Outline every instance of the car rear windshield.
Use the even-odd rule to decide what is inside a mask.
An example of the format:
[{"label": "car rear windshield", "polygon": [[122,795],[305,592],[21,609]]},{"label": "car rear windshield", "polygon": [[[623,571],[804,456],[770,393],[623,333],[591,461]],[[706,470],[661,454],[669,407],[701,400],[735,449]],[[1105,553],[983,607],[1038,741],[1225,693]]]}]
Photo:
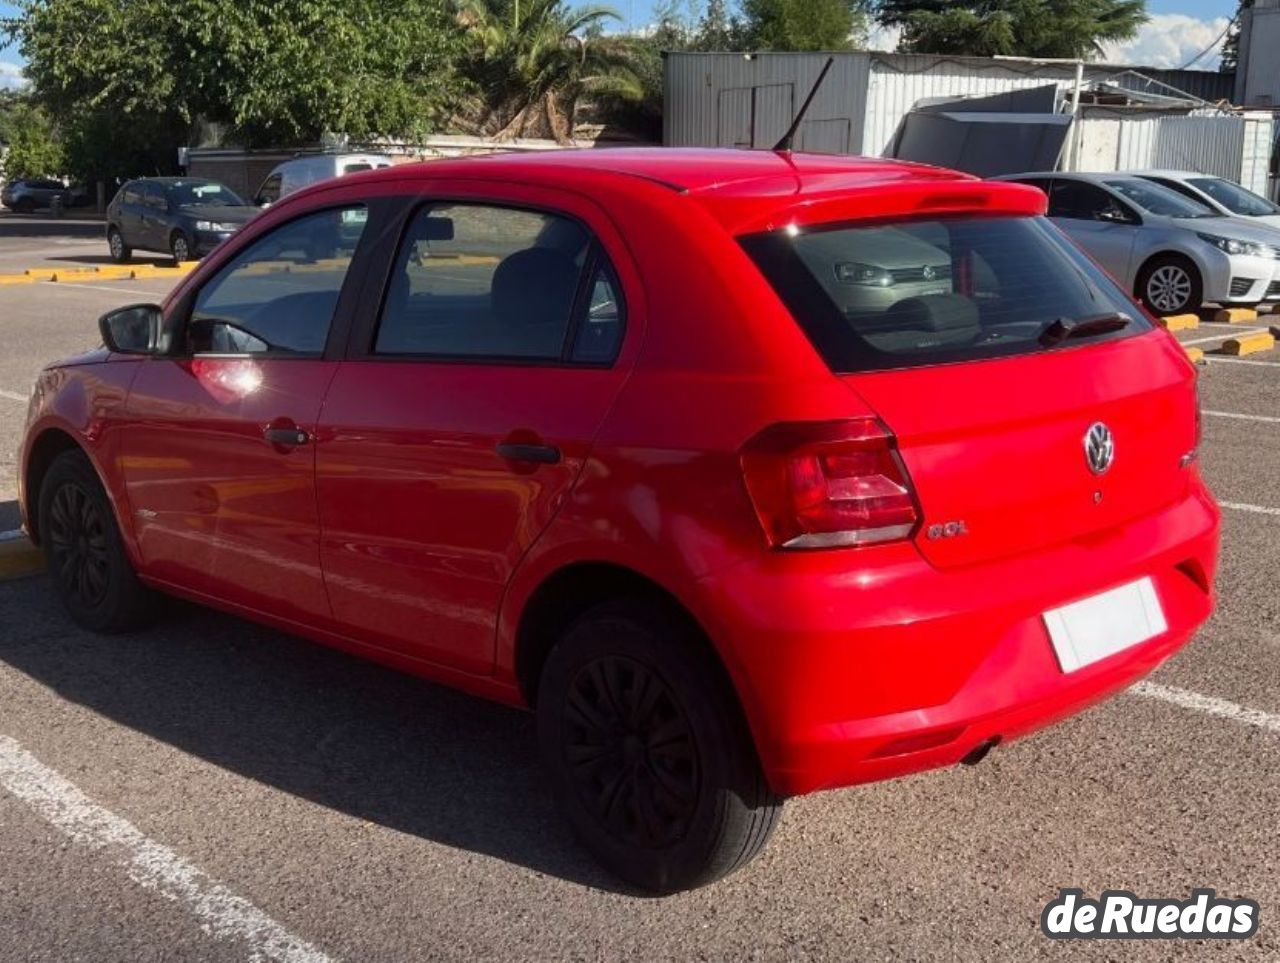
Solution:
[{"label": "car rear windshield", "polygon": [[1039,217],[971,217],[836,225],[773,231],[741,238],[741,243],[832,369],[843,373],[965,361],[1035,352],[1130,335],[1151,328],[1141,313],[1109,277],[1084,256],[1052,224]]}]

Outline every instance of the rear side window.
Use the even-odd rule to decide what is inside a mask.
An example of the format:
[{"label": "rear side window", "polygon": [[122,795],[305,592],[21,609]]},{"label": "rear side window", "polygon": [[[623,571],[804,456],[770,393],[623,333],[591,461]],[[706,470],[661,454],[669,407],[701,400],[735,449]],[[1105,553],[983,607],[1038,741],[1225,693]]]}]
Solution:
[{"label": "rear side window", "polygon": [[623,322],[623,310],[617,281],[588,230],[575,220],[549,213],[475,204],[439,203],[419,209],[402,240],[392,272],[373,348],[375,354],[506,360],[573,361],[608,364],[616,355]]},{"label": "rear side window", "polygon": [[[834,371],[849,372],[971,360],[1048,350],[1055,346],[1120,337],[1150,328],[1141,313],[1120,289],[1042,217],[972,217],[808,229],[794,235],[782,230],[743,238],[744,248],[777,291],[807,335]],[[1064,325],[1118,315],[1128,318],[1127,325],[1065,342],[1045,335],[1060,320]]]},{"label": "rear side window", "polygon": [[272,173],[261,185],[255,198],[255,202],[260,205],[274,203],[280,198],[282,179],[282,175],[278,173]]}]

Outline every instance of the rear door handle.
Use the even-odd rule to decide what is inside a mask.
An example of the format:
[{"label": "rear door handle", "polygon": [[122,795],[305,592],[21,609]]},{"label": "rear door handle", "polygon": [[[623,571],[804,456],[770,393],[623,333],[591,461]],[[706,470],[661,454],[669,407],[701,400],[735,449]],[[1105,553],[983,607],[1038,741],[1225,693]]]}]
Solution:
[{"label": "rear door handle", "polygon": [[267,427],[263,433],[264,437],[270,444],[282,447],[294,447],[306,444],[310,437],[306,430],[296,427]]},{"label": "rear door handle", "polygon": [[507,460],[543,464],[557,464],[561,459],[561,453],[558,448],[548,445],[504,442],[497,445],[496,450],[499,456]]}]

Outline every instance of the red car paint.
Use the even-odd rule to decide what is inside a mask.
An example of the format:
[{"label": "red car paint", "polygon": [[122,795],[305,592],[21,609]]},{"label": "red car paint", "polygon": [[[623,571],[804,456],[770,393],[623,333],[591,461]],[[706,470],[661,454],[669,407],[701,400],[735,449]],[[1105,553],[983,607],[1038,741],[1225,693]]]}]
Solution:
[{"label": "red car paint", "polygon": [[[21,455],[20,497],[30,532],[41,450],[70,442],[86,450],[113,502],[130,557],[146,583],[510,704],[523,704],[521,621],[542,585],[582,566],[613,566],[655,584],[684,606],[709,637],[734,683],[769,781],[783,795],[858,783],[952,763],[994,740],[1008,740],[1083,708],[1143,675],[1187,641],[1212,610],[1219,514],[1197,471],[1194,370],[1170,335],[1158,330],[1027,355],[835,375],[738,241],[743,234],[886,217],[1043,215],[1039,191],[896,162],[754,151],[585,151],[444,161],[356,175],[300,192],[275,205],[207,259],[164,302],[167,323],[181,323],[194,293],[231,258],[275,227],[321,206],[389,198],[408,208],[422,198],[483,201],[569,214],[592,231],[614,267],[627,305],[624,343],[610,367],[373,358],[361,345],[383,296],[388,264],[368,261],[346,343],[316,359],[124,357],[100,350],[47,368],[37,385]],[[882,424],[917,508],[910,536],[878,544],[799,550],[771,546],[743,472],[755,438],[780,423]],[[1058,668],[1040,614],[1146,575],[1154,579],[1169,631],[1068,675]],[[1099,417],[1112,427],[1118,451],[1113,472],[1094,478],[1081,459],[1081,435]],[[499,457],[498,443],[554,444],[561,461],[532,467]],[[266,426],[301,428],[313,443],[287,450],[262,439]],[[929,538],[931,527],[964,522],[958,538]]]}]

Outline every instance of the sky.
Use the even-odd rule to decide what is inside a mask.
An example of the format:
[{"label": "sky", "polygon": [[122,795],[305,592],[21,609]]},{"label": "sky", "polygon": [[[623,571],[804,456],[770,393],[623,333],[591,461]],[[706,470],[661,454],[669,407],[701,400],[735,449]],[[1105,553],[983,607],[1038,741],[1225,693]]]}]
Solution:
[{"label": "sky", "polygon": [[[1108,48],[1107,61],[1157,67],[1181,67],[1215,41],[1236,11],[1236,0],[1148,0],[1147,9],[1150,18],[1133,40]],[[641,28],[652,22],[654,8],[659,5],[658,0],[612,0],[611,6],[620,14],[626,26]],[[0,88],[23,86],[21,57],[15,47],[0,48]],[[897,37],[877,29],[870,37],[872,49],[893,49]],[[1216,69],[1219,60],[1216,48],[1194,64],[1195,68]],[[0,18],[12,16],[15,12],[12,4],[0,2]],[[688,9],[699,9],[701,5],[695,0],[678,0]]]}]

